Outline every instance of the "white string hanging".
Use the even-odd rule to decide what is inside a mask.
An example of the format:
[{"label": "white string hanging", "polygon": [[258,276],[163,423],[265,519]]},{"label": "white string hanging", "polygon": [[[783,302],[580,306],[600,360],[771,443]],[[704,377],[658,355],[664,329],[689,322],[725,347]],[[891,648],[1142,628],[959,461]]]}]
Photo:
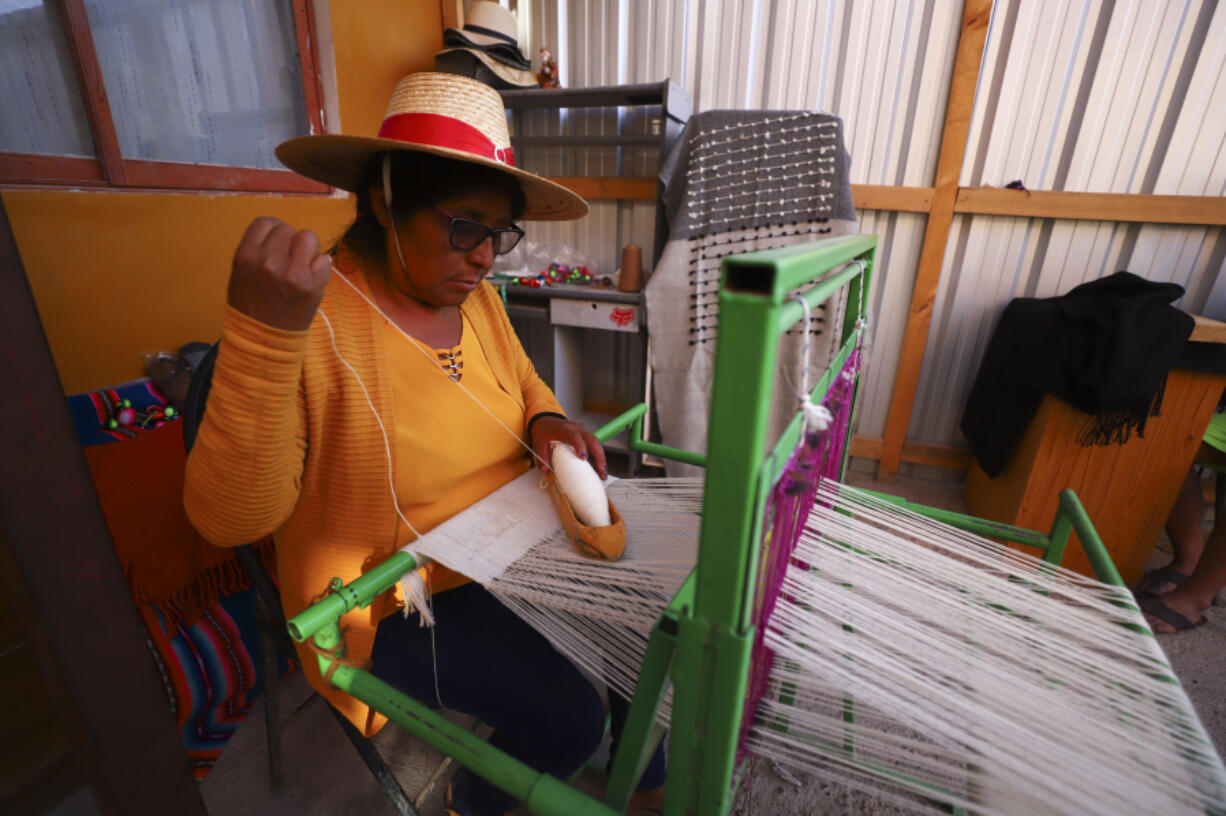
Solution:
[{"label": "white string hanging", "polygon": [[803,310],[802,334],[803,338],[800,356],[801,383],[798,397],[803,418],[802,437],[807,431],[824,432],[829,428],[834,419],[833,414],[823,405],[813,402],[809,386],[809,374],[811,350],[810,316],[810,306],[802,295],[792,295],[789,299],[799,302]]}]

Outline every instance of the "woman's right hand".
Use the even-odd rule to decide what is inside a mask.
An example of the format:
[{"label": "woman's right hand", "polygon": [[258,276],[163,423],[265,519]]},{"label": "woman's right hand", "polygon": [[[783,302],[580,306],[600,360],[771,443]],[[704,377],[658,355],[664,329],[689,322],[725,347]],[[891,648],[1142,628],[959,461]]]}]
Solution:
[{"label": "woman's right hand", "polygon": [[322,298],[330,273],[331,260],[329,256],[320,254],[318,238],[309,230],[298,231],[275,217],[259,217],[249,225],[235,253],[228,289],[227,302],[239,311],[267,325],[288,330],[304,330],[308,328]]}]

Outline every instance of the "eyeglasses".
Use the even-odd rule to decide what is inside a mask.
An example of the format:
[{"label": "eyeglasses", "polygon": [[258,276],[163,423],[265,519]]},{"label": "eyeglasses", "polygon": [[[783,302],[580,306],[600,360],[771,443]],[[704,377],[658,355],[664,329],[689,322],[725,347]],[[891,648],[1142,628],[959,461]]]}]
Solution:
[{"label": "eyeglasses", "polygon": [[455,216],[437,207],[432,207],[434,211],[449,220],[449,242],[454,249],[467,252],[473,250],[488,238],[492,238],[492,249],[496,255],[502,255],[511,251],[525,234],[522,229],[514,225],[509,227],[493,229],[475,221]]}]

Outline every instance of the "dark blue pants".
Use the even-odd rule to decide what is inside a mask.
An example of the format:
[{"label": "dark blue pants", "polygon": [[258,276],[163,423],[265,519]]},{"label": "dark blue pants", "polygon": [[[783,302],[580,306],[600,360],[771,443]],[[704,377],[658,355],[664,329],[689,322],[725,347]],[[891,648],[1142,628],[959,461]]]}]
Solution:
[{"label": "dark blue pants", "polygon": [[[584,675],[543,637],[479,585],[474,583],[436,595],[433,599],[436,622],[433,647],[430,628],[419,627],[418,617],[393,614],[379,624],[373,649],[371,673],[421,702],[436,701],[435,670],[437,658],[438,692],[445,707],[475,716],[494,729],[490,743],[539,771],[564,780],[583,767],[603,739],[605,714],[600,695]],[[453,779],[454,804],[464,816],[502,814],[517,806],[514,799],[464,768]],[[650,762],[638,789],[650,790],[663,785],[666,773],[662,745]],[[624,725],[628,704],[619,694],[609,692],[612,726],[615,740]]]}]

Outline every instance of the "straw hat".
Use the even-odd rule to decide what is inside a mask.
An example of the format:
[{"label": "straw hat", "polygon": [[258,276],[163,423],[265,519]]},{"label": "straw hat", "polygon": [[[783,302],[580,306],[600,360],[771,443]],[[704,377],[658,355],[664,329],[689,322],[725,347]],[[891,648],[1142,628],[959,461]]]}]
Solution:
[{"label": "straw hat", "polygon": [[402,78],[395,88],[378,136],[318,135],[293,138],[277,146],[276,155],[285,166],[309,178],[356,193],[361,177],[373,158],[387,151],[414,151],[485,166],[507,173],[519,183],[526,200],[525,220],[569,220],[587,215],[587,202],[568,189],[515,166],[502,98],[488,85],[466,77],[444,73],[415,73]]}]

